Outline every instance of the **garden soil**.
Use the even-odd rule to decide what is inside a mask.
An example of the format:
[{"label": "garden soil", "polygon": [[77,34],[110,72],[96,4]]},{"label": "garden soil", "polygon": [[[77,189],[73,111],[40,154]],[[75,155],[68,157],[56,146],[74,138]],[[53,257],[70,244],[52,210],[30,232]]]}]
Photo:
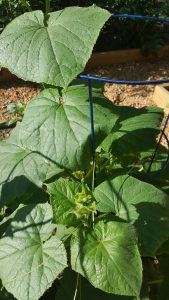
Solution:
[{"label": "garden soil", "polygon": [[[114,65],[110,67],[101,67],[97,69],[90,71],[90,74],[106,77],[114,79],[135,80],[169,79],[169,60],[157,61],[154,60],[153,62],[146,62],[136,63],[122,64]],[[105,84],[105,96],[114,104],[119,105],[130,106],[134,107],[139,108],[146,106],[155,106],[155,103],[153,101],[154,85],[133,86],[129,85]],[[18,102],[22,102],[26,105],[31,99],[39,93],[40,87],[39,85],[24,82],[19,80],[16,80],[12,82],[0,83],[0,124],[10,118],[4,115],[5,112],[9,103]],[[8,137],[10,134],[10,128],[5,130],[0,130],[0,138],[1,140]],[[166,133],[169,139],[169,124]],[[165,144],[165,141],[162,142]]]}]

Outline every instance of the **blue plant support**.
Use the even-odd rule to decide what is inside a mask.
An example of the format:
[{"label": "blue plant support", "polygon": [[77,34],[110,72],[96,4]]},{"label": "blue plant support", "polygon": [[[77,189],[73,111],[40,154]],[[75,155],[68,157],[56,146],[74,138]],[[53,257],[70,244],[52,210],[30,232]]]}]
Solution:
[{"label": "blue plant support", "polygon": [[[92,85],[92,80],[102,82],[114,84],[141,85],[153,85],[165,83],[169,83],[169,79],[155,80],[114,80],[114,79],[95,76],[83,74],[82,73],[79,77],[79,78],[88,80],[88,89],[90,105],[90,119],[91,135],[92,155],[93,165],[93,169],[94,171],[95,161],[95,140],[94,123],[93,106]],[[147,172],[150,172],[151,170],[152,165],[157,153],[160,144],[163,136],[166,139],[168,147],[168,155],[165,163],[162,168],[158,173],[157,175],[160,175],[166,168],[169,162],[169,141],[165,133],[165,130],[169,121],[169,113],[168,115],[163,128],[161,132],[159,140],[157,144],[153,155]],[[153,21],[164,24],[169,24],[169,19],[163,18],[158,18],[149,16],[145,16],[128,14],[112,14],[113,19],[114,18],[127,18],[139,20],[146,20]]]},{"label": "blue plant support", "polygon": [[[169,121],[169,114],[168,114],[165,121],[164,126],[161,132],[158,143],[157,144],[153,155],[151,159],[149,167],[147,171],[148,172],[152,171],[151,170],[152,165],[158,151],[158,149],[160,145],[162,138],[163,137],[164,137],[167,143],[168,149],[169,149],[169,141],[166,135],[165,134],[165,130]],[[162,168],[158,173],[157,175],[159,176],[166,168],[169,162],[169,152],[168,150],[168,154],[167,159]]]}]

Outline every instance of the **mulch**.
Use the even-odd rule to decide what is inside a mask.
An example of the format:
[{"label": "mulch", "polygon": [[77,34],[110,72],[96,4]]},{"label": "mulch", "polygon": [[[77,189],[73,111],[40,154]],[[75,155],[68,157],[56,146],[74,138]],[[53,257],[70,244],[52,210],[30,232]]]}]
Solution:
[{"label": "mulch", "polygon": [[[115,65],[108,67],[100,67],[96,69],[91,71],[90,73],[95,75],[107,77],[114,79],[135,80],[169,79],[169,60],[157,61],[154,60],[153,62],[129,63]],[[120,105],[129,106],[139,108],[146,106],[153,106],[157,105],[153,102],[154,85],[147,85],[143,86],[137,85],[133,86],[129,85],[123,85],[111,84],[105,83],[105,95],[113,104]],[[22,81],[20,80],[16,80],[11,82],[0,83],[0,123],[4,122],[10,118],[9,116],[3,116],[6,111],[8,103],[14,103],[21,102],[26,105],[31,99],[39,93],[40,89],[40,85]],[[0,130],[0,140],[8,137],[10,133],[11,129],[7,129],[3,130]],[[168,139],[169,137],[169,123],[166,132]]]}]

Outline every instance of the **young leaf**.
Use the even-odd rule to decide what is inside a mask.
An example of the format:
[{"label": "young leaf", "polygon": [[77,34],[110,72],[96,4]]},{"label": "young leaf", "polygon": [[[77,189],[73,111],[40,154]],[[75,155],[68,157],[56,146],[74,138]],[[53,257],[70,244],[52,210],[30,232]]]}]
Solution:
[{"label": "young leaf", "polygon": [[52,283],[67,265],[66,251],[62,242],[56,237],[51,235],[55,226],[51,223],[52,217],[52,212],[49,204],[40,204],[38,205],[31,205],[19,208],[0,241],[0,276],[3,286],[19,300],[26,300],[39,299],[44,292],[50,287]]},{"label": "young leaf", "polygon": [[102,290],[102,291],[119,295],[134,296],[138,296],[140,292],[142,277],[142,271],[141,260],[136,243],[133,228],[128,223],[112,222],[104,223],[102,220],[95,225],[94,229],[89,231],[83,230],[79,230],[76,235],[72,237],[71,246],[71,261],[72,269],[84,276],[93,286]]},{"label": "young leaf", "polygon": [[97,209],[100,211],[105,212],[112,211],[120,218],[134,224],[138,234],[139,244],[141,251],[142,256],[155,256],[157,250],[160,246],[167,238],[169,234],[169,196],[156,188],[150,184],[141,181],[128,175],[123,175],[102,183],[95,190],[94,196],[98,202]]},{"label": "young leaf", "polygon": [[62,178],[57,181],[47,185],[48,192],[49,192],[53,210],[54,215],[54,219],[57,224],[62,224],[69,227],[72,226],[76,226],[82,223],[88,225],[89,218],[90,218],[92,213],[96,213],[96,207],[95,200],[92,193],[88,187],[83,183],[83,184],[72,182],[68,182]]},{"label": "young leaf", "polygon": [[80,192],[81,188],[81,184],[80,184],[73,182],[66,182],[66,180],[62,179],[59,180],[53,183],[47,185],[47,189],[50,195],[50,200],[52,204],[54,219],[55,223],[58,224],[62,224],[68,226],[76,226],[79,222],[75,214],[76,206],[75,199],[74,197],[76,193]]},{"label": "young leaf", "polygon": [[62,87],[66,87],[84,68],[91,55],[93,47],[101,29],[111,15],[108,11],[95,6],[85,8],[77,7],[70,7],[60,11],[50,13],[47,20],[42,11],[35,11],[26,13],[13,20],[4,30],[0,37],[0,64],[8,69],[22,79],[40,83],[44,83]]},{"label": "young leaf", "polygon": [[[91,143],[90,114],[88,90],[86,87],[80,86],[72,86],[60,94],[59,89],[49,89],[45,90],[32,100],[27,107],[22,124],[22,133],[21,140],[25,147],[31,147],[32,150],[40,152],[46,157],[56,162],[56,164],[64,168],[76,170],[88,168],[92,157],[91,152]],[[94,89],[93,94],[93,102],[95,131],[95,146],[97,147],[111,130],[118,118],[118,114],[113,114],[113,107],[110,102],[103,97],[101,93]]]}]

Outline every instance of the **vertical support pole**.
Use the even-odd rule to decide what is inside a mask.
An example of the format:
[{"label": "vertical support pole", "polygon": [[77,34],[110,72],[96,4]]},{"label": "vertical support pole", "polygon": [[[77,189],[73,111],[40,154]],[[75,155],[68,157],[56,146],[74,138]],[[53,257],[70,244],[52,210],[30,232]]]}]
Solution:
[{"label": "vertical support pole", "polygon": [[88,83],[88,90],[90,106],[90,122],[91,134],[91,138],[92,154],[93,170],[93,175],[92,186],[92,190],[94,190],[95,182],[95,138],[94,125],[94,121],[93,104],[92,87],[92,82],[89,78]]},{"label": "vertical support pole", "polygon": [[147,173],[151,171],[151,168],[156,155],[162,139],[163,135],[165,135],[165,130],[169,121],[169,114],[168,114],[165,121],[164,126],[160,135],[160,137],[155,149],[154,153],[151,159],[151,161],[149,167],[147,171]]}]

